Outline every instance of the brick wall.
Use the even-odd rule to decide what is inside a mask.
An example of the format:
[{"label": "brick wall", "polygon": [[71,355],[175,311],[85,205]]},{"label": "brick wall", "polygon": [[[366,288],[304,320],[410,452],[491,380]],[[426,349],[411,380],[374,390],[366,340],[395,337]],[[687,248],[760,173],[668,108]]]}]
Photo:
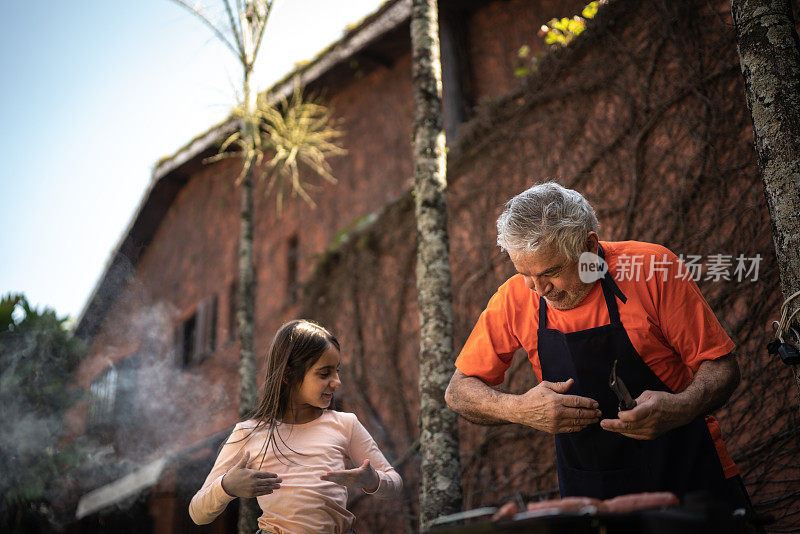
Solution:
[{"label": "brick wall", "polygon": [[[514,75],[517,50],[526,43],[534,54],[542,49],[539,27],[552,17],[576,14],[584,2],[501,0],[480,8],[467,19],[473,119],[461,131],[449,154],[449,203],[457,350],[462,345],[484,304],[512,269],[495,245],[494,221],[506,199],[538,180],[552,178],[583,191],[598,209],[602,239],[635,239],[662,243],[679,253],[760,253],[765,260],[760,282],[743,287],[701,282],[702,290],[744,354],[743,369],[776,385],[770,403],[744,427],[731,427],[723,411],[723,426],[758,503],[795,490],[768,483],[774,472],[747,456],[753,444],[744,438],[765,426],[780,436],[792,423],[777,403],[791,404],[791,382],[784,369],[769,367],[758,352],[764,332],[779,299],[766,210],[757,176],[750,128],[726,1],[712,5],[682,1],[646,9],[631,1],[614,1],[574,46],[543,59],[539,72],[524,80]],[[345,411],[355,411],[405,478],[405,499],[384,509],[362,499],[353,505],[362,532],[409,532],[416,526],[418,463],[413,447],[417,434],[417,316],[414,271],[415,232],[410,198],[412,105],[409,55],[405,52],[389,64],[354,69],[353,78],[322,93],[341,122],[347,155],[331,161],[338,185],[325,184],[313,195],[320,207],[314,211],[295,197],[287,201],[281,218],[275,214],[274,200],[257,187],[254,255],[257,269],[255,349],[259,362],[280,323],[300,315],[332,327],[342,342],[345,365],[339,402]],[[117,436],[118,451],[133,458],[180,450],[236,422],[236,343],[229,340],[229,297],[236,270],[239,201],[233,161],[201,167],[182,190],[135,268],[137,273],[110,310],[77,377],[84,388],[111,363],[144,352],[152,380],[139,390],[145,409],[139,428]],[[549,494],[556,490],[551,437],[516,426],[484,427],[462,423],[465,508],[499,503],[516,492]],[[191,315],[202,298],[217,294],[217,352],[184,372],[167,361],[175,324]],[[520,392],[534,384],[530,367],[520,352],[504,387]],[[299,301],[290,299],[288,249],[296,238]],[[334,239],[361,217],[381,209],[372,227],[350,231],[350,239],[336,246]],[[790,522],[798,511],[779,499],[763,507]],[[83,432],[84,404],[72,412],[73,433]],[[753,400],[740,387],[733,405],[745,406]],[[786,446],[779,438],[767,447]]]}]

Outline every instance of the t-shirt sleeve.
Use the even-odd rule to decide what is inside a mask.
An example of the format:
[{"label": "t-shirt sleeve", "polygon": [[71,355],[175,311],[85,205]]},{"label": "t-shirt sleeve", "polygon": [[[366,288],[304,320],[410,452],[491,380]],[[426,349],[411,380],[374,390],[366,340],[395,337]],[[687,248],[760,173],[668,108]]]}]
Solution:
[{"label": "t-shirt sleeve", "polygon": [[200,490],[192,498],[189,507],[189,515],[196,524],[200,525],[210,523],[223,512],[229,502],[236,498],[226,493],[222,486],[222,478],[235,463],[241,459],[246,441],[247,431],[242,428],[242,423],[238,423],[220,451],[213,467]]},{"label": "t-shirt sleeve", "polygon": [[455,367],[465,375],[477,377],[491,385],[497,385],[503,382],[504,376],[511,363],[514,353],[522,346],[513,332],[513,323],[511,295],[511,279],[499,288],[489,301],[486,308],[481,314],[477,322],[455,362]]},{"label": "t-shirt sleeve", "polygon": [[379,478],[378,488],[369,494],[382,499],[397,497],[400,493],[403,484],[400,476],[382,454],[374,440],[355,415],[350,413],[352,420],[348,456],[355,467],[361,466],[366,459],[370,459],[370,464],[375,470]]},{"label": "t-shirt sleeve", "polygon": [[703,361],[716,359],[732,352],[735,345],[719,322],[691,276],[686,276],[687,269],[677,256],[667,250],[667,256],[671,258],[674,267],[661,285],[658,305],[661,327],[667,341],[691,370],[695,373]]}]

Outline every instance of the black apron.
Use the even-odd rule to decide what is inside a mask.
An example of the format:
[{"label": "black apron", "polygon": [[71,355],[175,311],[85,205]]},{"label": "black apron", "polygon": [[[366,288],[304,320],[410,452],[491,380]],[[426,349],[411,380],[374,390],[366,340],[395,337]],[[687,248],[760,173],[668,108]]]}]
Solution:
[{"label": "black apron", "polygon": [[[730,502],[728,489],[719,457],[703,416],[699,416],[688,424],[672,430],[653,440],[637,440],[601,428],[599,423],[593,424],[578,432],[555,434],[559,488],[562,496],[584,496],[605,499],[624,494],[651,491],[671,491],[681,498],[688,492],[704,491]],[[609,273],[600,280],[611,324],[567,334],[547,327],[547,305],[545,299],[540,296],[538,339],[538,351],[543,380],[561,382],[573,378],[575,383],[567,393],[591,398],[598,401],[603,418],[616,419],[618,415],[618,400],[608,384],[614,360],[618,360],[616,371],[635,400],[644,390],[671,391],[644,362],[633,346],[620,320],[616,297],[624,303],[626,299]],[[598,246],[598,255],[604,257],[602,248]]]}]

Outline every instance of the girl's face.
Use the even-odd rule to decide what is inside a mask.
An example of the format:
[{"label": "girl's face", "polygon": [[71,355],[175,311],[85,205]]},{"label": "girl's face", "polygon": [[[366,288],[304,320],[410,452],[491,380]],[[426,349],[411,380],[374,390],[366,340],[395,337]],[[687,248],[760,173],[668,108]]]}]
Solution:
[{"label": "girl's face", "polygon": [[339,352],[333,345],[329,345],[317,361],[310,366],[305,375],[302,382],[292,395],[291,399],[295,412],[311,407],[323,409],[329,407],[335,390],[341,385],[338,374],[341,357]]}]

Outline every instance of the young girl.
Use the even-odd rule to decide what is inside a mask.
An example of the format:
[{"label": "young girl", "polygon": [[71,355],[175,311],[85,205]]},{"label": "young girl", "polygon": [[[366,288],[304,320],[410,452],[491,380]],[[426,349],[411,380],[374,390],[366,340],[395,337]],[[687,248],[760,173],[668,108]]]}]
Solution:
[{"label": "young girl", "polygon": [[[365,493],[384,498],[397,496],[402,486],[401,478],[386,460],[369,434],[353,414],[330,410],[334,392],[339,386],[340,347],[333,335],[322,327],[305,320],[295,320],[284,325],[276,334],[267,357],[267,372],[262,399],[252,419],[238,424],[222,448],[215,464],[202,487],[191,500],[188,512],[196,524],[206,524],[214,520],[235,497],[256,497],[262,513],[257,523],[261,531],[276,534],[348,533],[352,527],[355,517],[346,509],[347,487],[362,489]],[[346,461],[357,467],[346,469]]]}]

